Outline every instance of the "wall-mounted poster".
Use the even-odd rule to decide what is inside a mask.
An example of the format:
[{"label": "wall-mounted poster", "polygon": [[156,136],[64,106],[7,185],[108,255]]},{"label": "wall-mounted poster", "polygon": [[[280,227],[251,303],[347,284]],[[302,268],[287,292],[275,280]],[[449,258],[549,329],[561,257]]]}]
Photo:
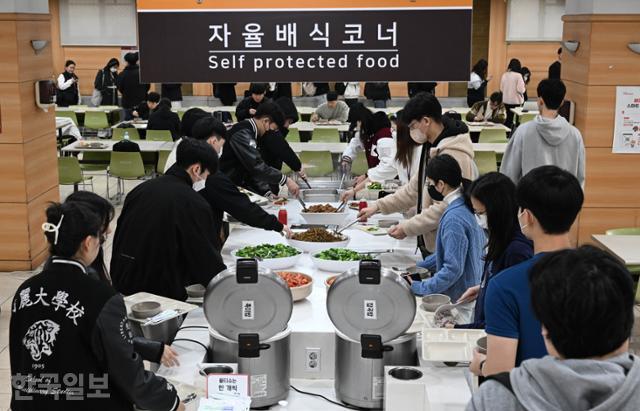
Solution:
[{"label": "wall-mounted poster", "polygon": [[144,83],[213,82],[387,81],[468,81],[471,51],[472,0],[316,0],[312,1],[278,0],[247,2],[236,0],[137,0],[141,78]]},{"label": "wall-mounted poster", "polygon": [[613,145],[613,153],[640,153],[640,87],[617,87],[616,93],[615,122]]}]

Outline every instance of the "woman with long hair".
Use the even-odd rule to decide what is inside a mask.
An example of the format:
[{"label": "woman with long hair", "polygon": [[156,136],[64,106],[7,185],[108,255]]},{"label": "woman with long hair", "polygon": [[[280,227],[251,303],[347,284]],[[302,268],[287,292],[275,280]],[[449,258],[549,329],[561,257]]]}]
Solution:
[{"label": "woman with long hair", "polygon": [[480,59],[473,67],[471,72],[467,90],[467,103],[470,108],[476,103],[485,99],[486,91],[486,86],[492,77],[488,76],[488,62],[484,59]]},{"label": "woman with long hair", "polygon": [[509,177],[497,172],[491,172],[480,177],[471,184],[467,193],[467,204],[473,211],[480,227],[488,232],[487,253],[484,259],[484,265],[481,283],[467,290],[457,301],[467,303],[476,300],[473,322],[468,324],[456,325],[456,328],[465,328],[484,329],[485,325],[484,303],[486,291],[489,283],[496,274],[512,266],[529,259],[533,256],[533,244],[521,232],[517,217],[518,211],[518,205],[516,199],[516,187]]},{"label": "woman with long hair", "polygon": [[514,58],[510,61],[506,72],[502,75],[500,89],[503,94],[503,102],[505,105],[507,112],[507,118],[505,124],[506,127],[512,128],[514,115],[511,109],[521,106],[524,102],[524,94],[526,91],[526,86],[521,72],[522,68],[520,61]]}]

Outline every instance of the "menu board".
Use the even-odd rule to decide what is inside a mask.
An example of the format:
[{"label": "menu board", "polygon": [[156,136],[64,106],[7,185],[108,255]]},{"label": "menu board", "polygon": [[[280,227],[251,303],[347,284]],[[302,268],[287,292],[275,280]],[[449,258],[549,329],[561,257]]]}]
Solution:
[{"label": "menu board", "polygon": [[616,91],[615,125],[613,143],[613,153],[640,153],[640,87],[627,87],[619,86]]}]

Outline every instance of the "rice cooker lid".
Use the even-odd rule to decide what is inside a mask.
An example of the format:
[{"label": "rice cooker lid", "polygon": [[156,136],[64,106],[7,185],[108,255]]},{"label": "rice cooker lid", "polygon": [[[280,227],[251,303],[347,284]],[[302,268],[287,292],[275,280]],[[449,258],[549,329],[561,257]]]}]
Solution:
[{"label": "rice cooker lid", "polygon": [[327,311],[332,322],[338,331],[353,340],[361,341],[361,335],[379,335],[383,344],[395,339],[407,331],[414,321],[416,309],[416,301],[407,282],[396,273],[388,269],[381,268],[379,260],[362,260],[358,269],[353,269],[339,276],[329,289],[327,299]]},{"label": "rice cooker lid", "polygon": [[209,325],[221,335],[237,342],[239,334],[258,334],[259,340],[263,341],[272,337],[286,329],[292,312],[293,305],[291,293],[286,282],[269,269],[260,268],[255,259],[238,259],[236,265],[220,273],[209,283],[204,299],[203,309]]}]

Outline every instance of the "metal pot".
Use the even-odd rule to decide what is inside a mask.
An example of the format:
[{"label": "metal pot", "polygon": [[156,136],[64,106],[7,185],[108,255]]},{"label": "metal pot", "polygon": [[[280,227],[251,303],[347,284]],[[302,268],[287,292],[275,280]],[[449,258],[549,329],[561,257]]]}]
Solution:
[{"label": "metal pot", "polygon": [[384,366],[414,366],[418,365],[417,338],[415,334],[407,334],[384,344],[385,350],[381,359],[362,358],[362,343],[350,339],[338,332],[336,336],[336,357],[335,390],[338,400],[361,408],[382,408],[384,393]]},{"label": "metal pot", "polygon": [[210,328],[210,347],[213,352],[213,361],[221,363],[238,363],[238,373],[250,375],[250,393],[252,398],[251,407],[256,408],[274,405],[288,397],[290,378],[290,372],[289,368],[290,360],[290,336],[291,332],[289,328],[269,339],[260,343],[270,346],[261,350],[258,358],[247,358],[239,357],[239,351],[238,342],[227,338]]}]

